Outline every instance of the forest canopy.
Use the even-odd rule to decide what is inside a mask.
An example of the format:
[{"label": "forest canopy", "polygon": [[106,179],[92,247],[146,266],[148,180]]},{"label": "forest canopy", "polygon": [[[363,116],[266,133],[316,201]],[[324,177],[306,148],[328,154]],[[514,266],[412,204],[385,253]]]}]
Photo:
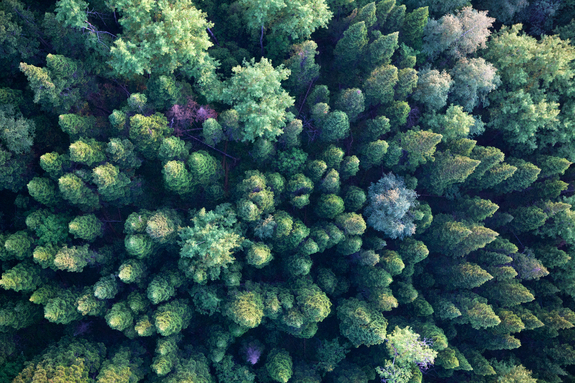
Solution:
[{"label": "forest canopy", "polygon": [[92,383],[280,383],[575,382],[575,169],[575,2],[571,0],[75,0],[3,0],[0,11],[0,382],[27,383],[71,382]]}]

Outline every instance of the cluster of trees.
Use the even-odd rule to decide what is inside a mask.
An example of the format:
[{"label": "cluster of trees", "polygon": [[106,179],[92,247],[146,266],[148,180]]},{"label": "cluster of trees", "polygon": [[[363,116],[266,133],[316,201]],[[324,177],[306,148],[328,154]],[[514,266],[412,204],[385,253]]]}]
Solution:
[{"label": "cluster of trees", "polygon": [[3,0],[0,9],[0,382],[176,383],[181,382],[395,382],[559,383],[575,380],[575,171],[570,167],[575,158],[575,3],[540,0],[223,0],[69,0],[41,1]]}]

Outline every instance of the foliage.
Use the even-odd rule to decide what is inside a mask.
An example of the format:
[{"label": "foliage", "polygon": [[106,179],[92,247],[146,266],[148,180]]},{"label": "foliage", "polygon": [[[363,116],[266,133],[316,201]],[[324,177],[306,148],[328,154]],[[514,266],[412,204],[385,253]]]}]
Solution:
[{"label": "foliage", "polygon": [[221,98],[222,102],[232,105],[238,114],[240,122],[244,124],[240,138],[242,142],[254,142],[256,138],[262,137],[274,142],[280,134],[287,121],[291,119],[291,113],[284,111],[294,104],[294,99],[286,92],[281,89],[281,82],[289,77],[290,71],[281,65],[276,70],[268,59],[264,58],[257,63],[253,58],[250,62],[245,61],[242,67],[238,66],[233,68],[233,76],[225,83]]}]

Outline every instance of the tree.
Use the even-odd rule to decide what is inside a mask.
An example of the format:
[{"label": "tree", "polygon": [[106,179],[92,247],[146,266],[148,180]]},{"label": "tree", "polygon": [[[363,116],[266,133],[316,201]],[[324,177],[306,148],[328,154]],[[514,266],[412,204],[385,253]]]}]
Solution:
[{"label": "tree", "polygon": [[93,242],[97,237],[103,236],[102,222],[93,214],[88,215],[80,216],[73,219],[68,225],[70,233],[76,238],[84,239],[89,242]]},{"label": "tree", "polygon": [[320,140],[326,143],[346,138],[349,134],[350,130],[350,125],[348,115],[341,111],[337,110],[329,113],[321,119],[320,125],[321,131],[320,136]]},{"label": "tree", "polygon": [[388,236],[392,238],[401,238],[415,234],[416,226],[413,221],[415,220],[415,209],[417,206],[417,194],[412,190],[406,188],[403,180],[390,173],[379,180],[377,184],[372,183],[368,190],[368,205],[364,210],[364,214],[367,218],[367,224],[379,231],[383,231]]},{"label": "tree", "polygon": [[35,128],[35,123],[31,120],[26,119],[20,114],[15,112],[13,105],[3,105],[0,109],[0,137],[1,141],[9,151],[18,154],[29,153],[34,142]]},{"label": "tree", "polygon": [[271,378],[276,381],[283,383],[287,383],[290,379],[293,373],[292,370],[293,363],[291,357],[287,351],[283,349],[272,349],[269,354],[265,366]]},{"label": "tree", "polygon": [[215,210],[206,212],[204,208],[197,212],[192,219],[193,226],[184,227],[179,233],[181,250],[179,267],[185,272],[188,277],[192,277],[197,283],[205,284],[208,279],[213,280],[218,278],[222,269],[236,260],[232,255],[241,245],[242,240],[240,228],[236,226],[237,218],[230,204],[217,205]]},{"label": "tree", "polygon": [[239,292],[233,295],[230,300],[226,310],[226,315],[240,326],[248,328],[255,328],[260,324],[264,314],[263,309],[264,308],[262,298],[260,294],[256,292],[246,292]]},{"label": "tree", "polygon": [[448,96],[450,89],[454,82],[450,74],[444,70],[441,72],[435,69],[424,69],[418,72],[418,78],[417,87],[412,95],[413,99],[431,110],[438,110],[446,105]]},{"label": "tree", "polygon": [[424,30],[423,45],[422,51],[432,57],[434,57],[445,51],[449,56],[457,58],[463,57],[472,53],[481,48],[486,48],[487,39],[491,32],[489,31],[495,19],[487,16],[487,11],[478,11],[470,7],[465,7],[454,14],[449,14],[445,15],[438,20],[430,19]]},{"label": "tree", "polygon": [[137,150],[147,159],[153,159],[157,158],[159,150],[162,144],[163,139],[167,137],[172,131],[165,116],[160,113],[156,113],[150,116],[146,116],[139,114],[130,117],[129,137],[133,142]]},{"label": "tree", "polygon": [[367,303],[356,298],[350,298],[342,301],[337,308],[337,316],[339,321],[341,334],[349,339],[356,348],[362,345],[370,346],[380,344],[384,342],[386,338],[387,321],[380,312],[372,308]]},{"label": "tree", "polygon": [[398,70],[395,66],[389,65],[383,65],[376,68],[371,72],[369,77],[365,80],[363,88],[366,96],[366,104],[369,105],[385,104],[391,102],[394,96],[394,88],[398,81]]},{"label": "tree", "polygon": [[174,300],[159,307],[154,314],[154,323],[159,334],[163,336],[169,336],[173,334],[177,334],[188,327],[192,316],[192,311],[187,301],[182,299]]},{"label": "tree", "polygon": [[109,62],[116,74],[125,77],[130,77],[137,74],[171,75],[177,68],[197,75],[206,67],[210,67],[211,61],[206,51],[212,45],[206,30],[214,25],[206,20],[206,15],[195,7],[189,0],[173,0],[165,2],[154,2],[145,7],[133,0],[119,0],[109,5],[112,11],[120,11],[122,16],[118,20],[122,27],[122,35],[114,41],[114,46],[110,49],[111,58]]},{"label": "tree", "polygon": [[248,28],[254,31],[258,31],[266,29],[271,29],[273,35],[284,37],[288,37],[294,40],[299,40],[307,38],[319,27],[326,27],[332,15],[326,3],[322,0],[305,0],[289,1],[277,0],[269,3],[258,0],[241,0],[239,5],[243,8],[243,14]]},{"label": "tree", "polygon": [[338,66],[344,68],[348,67],[353,69],[355,65],[353,64],[359,61],[368,43],[367,32],[367,28],[364,21],[353,24],[345,31],[342,38],[337,43],[334,51],[334,55]]},{"label": "tree", "polygon": [[385,366],[376,368],[377,372],[384,382],[397,383],[408,382],[413,375],[414,367],[418,369],[425,370],[433,365],[438,353],[430,347],[432,342],[425,340],[419,340],[420,336],[408,327],[400,329],[397,325],[393,332],[387,335],[386,340],[387,350],[393,361],[386,360]]},{"label": "tree", "polygon": [[354,88],[352,89],[345,89],[341,91],[337,100],[336,101],[335,108],[342,111],[347,114],[348,120],[352,123],[356,120],[359,114],[365,111],[364,96],[360,89]]},{"label": "tree", "polygon": [[38,67],[24,63],[20,63],[20,69],[26,76],[35,95],[34,100],[35,103],[40,103],[43,109],[59,113],[65,113],[78,106],[82,99],[91,89],[90,80],[80,63],[64,56],[48,54],[46,58],[47,67],[43,68]]},{"label": "tree", "polygon": [[230,105],[238,112],[240,122],[244,124],[240,137],[242,142],[254,142],[256,138],[262,137],[274,142],[282,133],[282,129],[293,116],[285,110],[294,104],[294,99],[281,88],[281,82],[289,77],[290,71],[281,65],[276,70],[268,59],[263,58],[256,64],[254,59],[248,62],[244,60],[243,67],[237,66],[232,69],[233,73],[232,77],[225,82],[221,100]]},{"label": "tree", "polygon": [[79,340],[74,339],[68,336],[63,338],[58,342],[49,346],[46,350],[23,369],[14,380],[14,382],[21,383],[31,382],[34,376],[38,376],[55,381],[87,381],[91,375],[96,375],[106,355],[106,348],[103,343],[94,343],[83,339]]},{"label": "tree", "polygon": [[461,58],[450,72],[453,79],[453,84],[450,97],[454,102],[462,106],[466,112],[470,112],[477,106],[481,104],[484,108],[489,105],[487,97],[489,93],[497,88],[501,83],[496,67],[482,58]]},{"label": "tree", "polygon": [[401,29],[401,38],[403,42],[414,49],[419,50],[421,49],[424,30],[428,20],[429,12],[428,7],[420,7],[406,14]]},{"label": "tree", "polygon": [[436,160],[431,167],[429,164],[425,167],[426,171],[426,178],[420,179],[429,191],[437,195],[443,195],[448,187],[454,184],[463,182],[473,173],[475,169],[481,162],[468,157],[456,155],[448,152],[441,152],[436,154]]},{"label": "tree", "polygon": [[309,87],[310,84],[319,77],[320,66],[315,61],[315,56],[319,54],[317,50],[318,46],[312,39],[299,44],[294,44],[291,48],[291,57],[284,62],[285,67],[290,71],[290,75],[285,83],[285,87],[292,92],[293,96],[300,94]]}]

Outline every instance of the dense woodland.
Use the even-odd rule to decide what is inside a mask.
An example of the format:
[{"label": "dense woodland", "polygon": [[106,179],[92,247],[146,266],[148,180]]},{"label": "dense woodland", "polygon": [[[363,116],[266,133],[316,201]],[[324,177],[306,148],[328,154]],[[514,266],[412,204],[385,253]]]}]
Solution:
[{"label": "dense woodland", "polygon": [[575,20],[575,0],[194,0],[2,0],[0,10],[0,382],[33,383],[265,383],[468,382],[545,383],[575,382],[575,169]]}]

